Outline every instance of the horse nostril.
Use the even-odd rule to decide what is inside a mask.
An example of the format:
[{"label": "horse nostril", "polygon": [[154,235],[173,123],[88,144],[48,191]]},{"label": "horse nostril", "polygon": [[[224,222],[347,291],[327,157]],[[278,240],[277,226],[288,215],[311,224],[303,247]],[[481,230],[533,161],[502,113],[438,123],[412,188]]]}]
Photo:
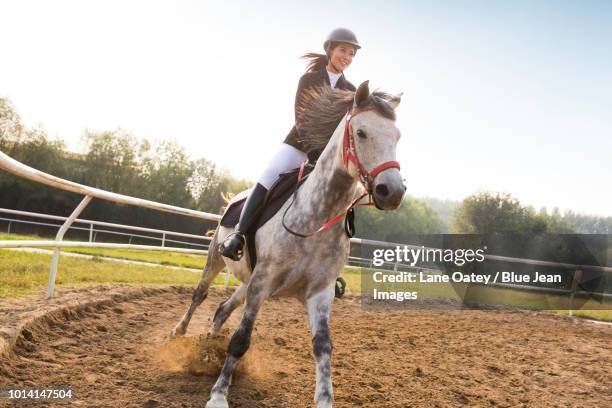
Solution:
[{"label": "horse nostril", "polygon": [[375,188],[375,194],[381,198],[387,198],[390,192],[386,185],[384,184],[378,184]]}]

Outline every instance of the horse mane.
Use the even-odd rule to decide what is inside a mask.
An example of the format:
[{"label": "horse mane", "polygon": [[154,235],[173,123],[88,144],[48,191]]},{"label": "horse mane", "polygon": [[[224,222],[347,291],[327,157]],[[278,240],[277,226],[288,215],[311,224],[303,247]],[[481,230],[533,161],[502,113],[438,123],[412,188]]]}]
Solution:
[{"label": "horse mane", "polygon": [[[307,89],[301,95],[297,105],[297,118],[298,142],[304,146],[307,152],[325,148],[343,116],[352,108],[356,92],[332,88],[328,85],[324,85]],[[353,113],[365,110],[373,110],[382,116],[392,120],[396,119],[394,109],[387,103],[393,98],[389,93],[374,91],[369,96]]]}]

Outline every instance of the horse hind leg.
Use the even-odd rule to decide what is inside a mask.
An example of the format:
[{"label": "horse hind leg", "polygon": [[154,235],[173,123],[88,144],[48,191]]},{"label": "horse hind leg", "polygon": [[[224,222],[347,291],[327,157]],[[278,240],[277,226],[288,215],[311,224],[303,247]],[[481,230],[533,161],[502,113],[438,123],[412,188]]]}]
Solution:
[{"label": "horse hind leg", "polygon": [[265,292],[263,279],[259,278],[255,270],[246,290],[246,304],[241,321],[237,329],[231,338],[228,348],[227,356],[220,374],[216,382],[211,391],[210,398],[206,405],[206,408],[228,408],[227,393],[235,366],[248,349],[250,345],[251,336],[255,321],[256,316],[263,302],[267,298],[267,293]]},{"label": "horse hind leg", "polygon": [[214,336],[218,335],[222,327],[234,310],[244,303],[247,291],[247,284],[242,283],[239,287],[227,300],[220,304],[214,315],[213,321],[213,325],[211,329],[210,334]]},{"label": "horse hind leg", "polygon": [[170,337],[173,338],[184,335],[195,311],[207,297],[209,286],[218,274],[223,268],[224,262],[222,257],[217,250],[217,230],[209,246],[207,262],[198,285],[194,291],[192,297],[192,301],[188,309],[179,322],[171,332]]}]

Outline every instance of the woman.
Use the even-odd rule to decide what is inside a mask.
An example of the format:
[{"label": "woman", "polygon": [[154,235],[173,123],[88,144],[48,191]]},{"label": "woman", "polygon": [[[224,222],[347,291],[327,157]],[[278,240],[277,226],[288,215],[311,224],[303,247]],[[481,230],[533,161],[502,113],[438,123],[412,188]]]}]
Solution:
[{"label": "woman", "polygon": [[300,79],[296,96],[295,106],[296,112],[296,123],[289,133],[281,147],[273,157],[244,204],[235,232],[227,236],[225,240],[219,245],[219,250],[222,255],[236,261],[241,259],[245,243],[245,232],[255,223],[268,191],[280,174],[300,166],[308,158],[305,146],[300,142],[297,110],[303,92],[313,88],[325,85],[345,90],[355,91],[355,87],[344,78],[343,71],[349,67],[357,50],[361,48],[354,33],[346,28],[337,28],[330,33],[323,45],[326,54],[309,53],[303,56],[309,60],[307,71]]}]

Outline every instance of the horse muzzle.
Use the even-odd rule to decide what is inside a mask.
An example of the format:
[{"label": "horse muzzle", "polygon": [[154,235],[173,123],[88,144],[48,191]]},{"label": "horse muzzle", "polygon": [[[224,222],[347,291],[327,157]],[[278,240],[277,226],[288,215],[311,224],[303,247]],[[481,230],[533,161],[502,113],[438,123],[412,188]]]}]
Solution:
[{"label": "horse muzzle", "polygon": [[377,177],[373,186],[372,193],[376,207],[381,210],[395,210],[400,206],[407,188],[403,183],[399,171],[391,171],[382,173]]}]

